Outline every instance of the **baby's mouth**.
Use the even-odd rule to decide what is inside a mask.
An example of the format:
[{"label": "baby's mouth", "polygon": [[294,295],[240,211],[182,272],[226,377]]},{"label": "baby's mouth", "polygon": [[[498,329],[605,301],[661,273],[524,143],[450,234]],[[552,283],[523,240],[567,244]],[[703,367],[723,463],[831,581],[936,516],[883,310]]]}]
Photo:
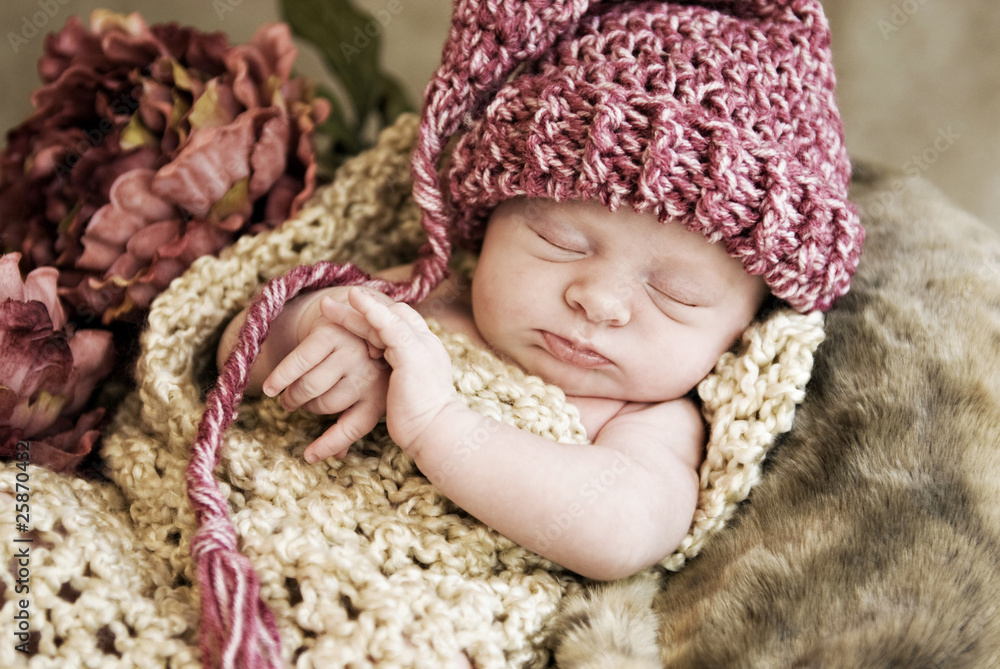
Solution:
[{"label": "baby's mouth", "polygon": [[546,348],[550,354],[562,361],[575,366],[586,368],[594,368],[611,364],[610,360],[593,350],[576,345],[571,341],[547,331],[542,330],[541,334]]}]

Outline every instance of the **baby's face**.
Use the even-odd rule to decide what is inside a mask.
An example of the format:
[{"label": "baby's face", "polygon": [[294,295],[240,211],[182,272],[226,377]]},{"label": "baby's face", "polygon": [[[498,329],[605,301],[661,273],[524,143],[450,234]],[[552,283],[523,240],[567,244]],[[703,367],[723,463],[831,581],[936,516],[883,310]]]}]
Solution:
[{"label": "baby's face", "polygon": [[752,320],[767,293],[763,280],[746,274],[740,262],[726,254],[725,249],[676,224],[661,224],[653,214],[640,214],[627,207],[611,212],[598,202],[555,203],[551,201],[516,199],[501,204],[490,218],[472,285],[473,314],[479,334],[497,351],[573,396],[610,398],[634,401],[664,401],[681,397],[703,379]]}]

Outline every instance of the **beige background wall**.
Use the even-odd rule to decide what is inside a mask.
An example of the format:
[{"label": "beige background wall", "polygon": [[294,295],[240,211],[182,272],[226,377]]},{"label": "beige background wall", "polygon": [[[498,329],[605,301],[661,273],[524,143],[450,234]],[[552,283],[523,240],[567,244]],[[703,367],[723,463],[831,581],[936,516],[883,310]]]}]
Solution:
[{"label": "beige background wall", "polygon": [[[851,154],[926,176],[944,190],[954,201],[1000,230],[1000,5],[993,0],[824,0],[824,5],[833,27],[835,57],[839,75],[839,97]],[[0,85],[0,130],[12,127],[31,110],[27,95],[38,83],[35,64],[43,48],[43,33],[58,29],[72,13],[86,18],[94,7],[141,12],[149,23],[174,20],[208,30],[225,30],[234,43],[247,40],[257,25],[280,18],[276,0],[102,0],[6,0],[0,7]],[[449,0],[397,0],[403,6],[383,31],[385,64],[408,85],[415,101],[438,59],[451,7]],[[300,71],[315,77],[323,73],[318,61],[310,52],[300,56]],[[356,0],[370,12],[388,8],[390,0]],[[36,23],[43,27],[32,35]]]}]

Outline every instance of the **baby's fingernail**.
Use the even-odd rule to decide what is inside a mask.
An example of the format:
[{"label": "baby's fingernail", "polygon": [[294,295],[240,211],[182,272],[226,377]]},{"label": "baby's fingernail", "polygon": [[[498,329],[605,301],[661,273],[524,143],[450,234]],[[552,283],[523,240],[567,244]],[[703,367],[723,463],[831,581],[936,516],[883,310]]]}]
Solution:
[{"label": "baby's fingernail", "polygon": [[277,394],[273,385],[264,385],[262,388],[262,392],[268,397],[273,397]]},{"label": "baby's fingernail", "polygon": [[315,453],[311,452],[304,452],[304,458],[308,464],[314,464],[319,460]]}]

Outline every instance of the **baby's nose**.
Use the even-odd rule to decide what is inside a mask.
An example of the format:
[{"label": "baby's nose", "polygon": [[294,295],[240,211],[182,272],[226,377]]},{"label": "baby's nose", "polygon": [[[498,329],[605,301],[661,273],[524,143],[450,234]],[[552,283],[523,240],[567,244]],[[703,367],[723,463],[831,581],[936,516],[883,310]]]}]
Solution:
[{"label": "baby's nose", "polygon": [[631,314],[630,308],[632,288],[628,281],[619,274],[590,272],[582,274],[567,287],[566,294],[566,301],[572,308],[582,311],[589,322],[621,326],[629,322]]}]

